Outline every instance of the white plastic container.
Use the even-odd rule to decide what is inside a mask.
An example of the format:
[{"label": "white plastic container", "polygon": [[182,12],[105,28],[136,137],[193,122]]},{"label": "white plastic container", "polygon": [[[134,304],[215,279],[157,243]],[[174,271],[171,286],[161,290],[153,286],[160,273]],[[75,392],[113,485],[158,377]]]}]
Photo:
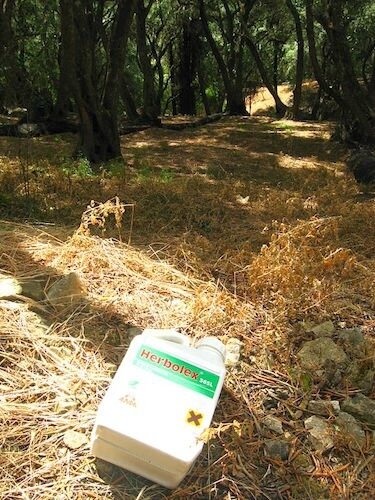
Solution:
[{"label": "white plastic container", "polygon": [[155,330],[149,329],[134,338],[120,366],[99,407],[91,441],[91,450],[93,455],[143,476],[168,488],[175,488],[186,475],[203,448],[203,443],[199,438],[202,432],[209,427],[223,384],[225,373],[225,347],[216,337],[207,337],[199,341],[195,347],[190,347],[188,338],[174,330]]}]

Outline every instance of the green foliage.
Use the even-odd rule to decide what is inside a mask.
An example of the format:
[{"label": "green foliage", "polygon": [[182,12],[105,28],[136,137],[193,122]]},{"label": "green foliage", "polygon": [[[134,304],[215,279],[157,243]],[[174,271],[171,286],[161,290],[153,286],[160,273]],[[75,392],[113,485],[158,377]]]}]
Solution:
[{"label": "green foliage", "polygon": [[21,62],[25,69],[29,78],[34,93],[53,96],[56,92],[56,88],[55,83],[58,77],[58,43],[59,31],[58,2],[54,0],[46,2],[31,0],[27,0],[20,2],[16,2],[17,7],[16,14],[16,21],[14,24],[16,37],[21,40],[20,52]]},{"label": "green foliage", "polygon": [[143,164],[137,168],[136,178],[138,182],[158,181],[163,183],[167,183],[172,182],[175,178],[175,173],[171,170],[166,168],[162,168],[161,170],[157,169],[153,169],[147,164]]},{"label": "green foliage", "polygon": [[74,160],[69,159],[64,162],[62,166],[62,171],[66,177],[70,179],[74,178],[83,179],[91,177],[94,175],[90,163],[86,158],[81,156]]},{"label": "green foliage", "polygon": [[113,160],[106,164],[106,172],[115,177],[121,178],[125,177],[126,171],[125,166],[123,160],[119,159],[115,160]]},{"label": "green foliage", "polygon": [[311,391],[313,384],[313,379],[311,375],[311,374],[304,372],[302,374],[301,372],[299,379],[300,385],[302,389],[305,393],[309,393]]},{"label": "green foliage", "polygon": [[137,181],[142,182],[144,182],[150,180],[152,176],[152,169],[147,165],[142,165],[138,170],[137,168],[136,178],[137,176]]},{"label": "green foliage", "polygon": [[175,177],[175,176],[174,172],[168,169],[164,169],[164,167],[160,172],[159,177],[161,181],[167,183],[172,181]]}]

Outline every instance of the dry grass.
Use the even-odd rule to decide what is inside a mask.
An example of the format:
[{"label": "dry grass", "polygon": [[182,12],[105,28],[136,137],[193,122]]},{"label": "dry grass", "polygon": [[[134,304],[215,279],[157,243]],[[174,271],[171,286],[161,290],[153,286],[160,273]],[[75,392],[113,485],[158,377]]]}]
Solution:
[{"label": "dry grass", "polygon": [[[375,202],[357,202],[358,188],[343,168],[344,150],[327,141],[329,126],[266,120],[227,120],[200,129],[183,131],[149,130],[124,140],[123,149],[129,164],[125,172],[115,164],[111,174],[80,178],[62,170],[65,160],[57,158],[69,150],[71,140],[52,143],[49,138],[33,140],[26,158],[9,138],[8,155],[0,159],[4,196],[9,196],[13,215],[22,213],[25,190],[22,165],[27,169],[29,194],[38,209],[33,216],[50,220],[50,226],[0,221],[0,269],[17,277],[45,277],[47,287],[57,278],[71,271],[78,273],[86,290],[86,301],[74,310],[55,310],[41,303],[47,327],[41,327],[25,303],[14,307],[3,301],[0,307],[0,446],[0,497],[5,499],[94,498],[135,499],[236,498],[371,498],[375,488],[375,473],[370,441],[361,455],[338,443],[334,455],[320,456],[312,452],[297,413],[306,407],[306,382],[293,364],[295,352],[303,337],[295,328],[296,321],[330,319],[363,326],[370,339],[375,325],[374,282],[375,260]],[[128,326],[178,327],[193,338],[208,334],[239,338],[244,342],[243,362],[230,370],[205,451],[191,474],[175,492],[168,491],[89,456],[87,444],[73,451],[64,444],[64,433],[71,428],[89,437],[97,406],[128,345]],[[289,460],[282,462],[264,456],[264,439],[274,437],[263,429],[262,418],[270,412],[282,419],[290,446]],[[346,393],[326,394],[313,385],[308,396],[344,398]],[[90,199],[111,200],[117,194],[125,203],[90,204]],[[267,411],[263,403],[269,397],[276,398],[277,407]],[[10,215],[5,201],[0,198],[3,214]],[[77,227],[88,204],[80,229],[74,232],[70,226]]]}]

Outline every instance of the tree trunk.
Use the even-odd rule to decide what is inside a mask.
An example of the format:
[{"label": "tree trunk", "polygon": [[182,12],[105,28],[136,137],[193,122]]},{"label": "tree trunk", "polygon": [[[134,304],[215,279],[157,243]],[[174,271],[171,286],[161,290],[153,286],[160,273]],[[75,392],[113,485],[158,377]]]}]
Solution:
[{"label": "tree trunk", "polygon": [[56,120],[61,120],[65,119],[69,110],[70,106],[70,100],[71,96],[68,82],[66,76],[69,72],[68,64],[69,62],[63,45],[60,40],[59,55],[59,78],[57,92],[57,97],[52,113],[52,118]]},{"label": "tree trunk", "polygon": [[347,124],[348,131],[352,139],[366,143],[375,143],[375,127],[374,110],[371,106],[371,101],[361,87],[356,77],[353,64],[351,51],[348,42],[343,17],[343,13],[344,9],[343,0],[328,0],[327,5],[327,14],[321,18],[322,24],[327,33],[332,49],[336,70],[341,83],[344,99],[352,116],[351,123]]},{"label": "tree trunk", "polygon": [[19,49],[12,25],[12,21],[16,4],[16,0],[0,0],[0,67],[3,73],[4,86],[0,104],[2,107],[21,106],[27,104],[27,99],[31,92],[28,84],[28,80],[25,68],[19,62]]},{"label": "tree trunk", "polygon": [[147,10],[144,4],[144,0],[138,0],[136,8],[136,21],[137,43],[138,52],[140,67],[143,74],[143,112],[141,118],[144,122],[154,125],[160,125],[161,123],[159,116],[160,112],[160,109],[158,105],[155,84],[154,71],[151,62],[146,36],[146,22],[148,11],[152,4],[150,1]]},{"label": "tree trunk", "polygon": [[202,66],[202,59],[203,55],[201,53],[198,59],[197,68],[197,72],[199,87],[201,98],[204,108],[206,115],[208,116],[211,114],[209,102],[206,94],[206,90],[205,75]]},{"label": "tree trunk", "polygon": [[183,21],[182,35],[179,46],[178,84],[179,89],[177,103],[179,113],[185,115],[196,115],[196,102],[194,85],[194,81],[196,73],[196,67],[197,51],[196,38],[197,34],[194,28],[195,20],[187,19]]},{"label": "tree trunk", "polygon": [[294,20],[296,29],[297,47],[297,57],[296,70],[295,87],[293,93],[294,97],[293,100],[292,113],[294,119],[298,118],[301,103],[302,91],[302,86],[304,70],[304,42],[302,26],[300,17],[297,9],[294,4],[292,0],[286,0],[286,4],[292,15]]},{"label": "tree trunk", "polygon": [[325,78],[319,62],[318,60],[316,46],[314,28],[313,0],[305,0],[306,8],[306,31],[308,43],[310,60],[313,69],[314,75],[321,89],[338,104],[339,107],[345,107],[345,103],[341,96],[328,84]]},{"label": "tree trunk", "polygon": [[212,34],[208,22],[204,2],[204,0],[199,0],[200,15],[203,29],[212,52],[217,63],[222,77],[227,99],[227,108],[230,115],[247,115],[247,112],[244,99],[242,93],[242,86],[240,85],[239,78],[236,82],[236,77],[230,74],[223,57]]},{"label": "tree trunk", "polygon": [[261,58],[257,48],[253,41],[248,37],[246,37],[246,42],[251,53],[254,59],[261,77],[264,84],[267,88],[274,99],[275,103],[276,112],[279,116],[283,116],[288,108],[282,101],[279,96],[277,90],[273,85],[272,80],[267,71]]},{"label": "tree trunk", "polygon": [[[82,154],[93,164],[102,163],[121,156],[120,141],[118,126],[118,106],[122,75],[122,71],[127,41],[134,12],[135,0],[119,0],[110,33],[109,49],[107,55],[107,74],[102,101],[97,87],[98,73],[96,65],[95,53],[98,30],[94,18],[94,6],[90,1],[84,4],[78,0],[61,0],[62,34],[62,41],[69,65],[68,81],[77,106],[80,122],[80,142],[77,150]],[[81,49],[76,52],[76,46]]]},{"label": "tree trunk", "polygon": [[[278,76],[279,62],[279,58],[281,50],[280,51],[281,42],[277,39],[273,40],[273,64],[272,68],[273,80],[273,84],[275,91],[275,92],[278,96]],[[276,111],[277,115],[281,115],[284,111],[278,107],[278,100],[276,103]]]},{"label": "tree trunk", "polygon": [[135,102],[132,94],[127,82],[127,76],[124,74],[121,87],[121,96],[122,102],[124,106],[128,121],[136,121],[140,119],[140,116],[137,110]]},{"label": "tree trunk", "polygon": [[170,99],[172,107],[172,115],[175,116],[178,114],[177,109],[176,98],[177,100],[177,87],[176,74],[175,61],[173,49],[173,43],[169,43],[168,53],[170,76],[171,99]]},{"label": "tree trunk", "polygon": [[375,51],[374,49],[373,54],[372,71],[370,80],[368,84],[368,88],[369,94],[375,106]]}]

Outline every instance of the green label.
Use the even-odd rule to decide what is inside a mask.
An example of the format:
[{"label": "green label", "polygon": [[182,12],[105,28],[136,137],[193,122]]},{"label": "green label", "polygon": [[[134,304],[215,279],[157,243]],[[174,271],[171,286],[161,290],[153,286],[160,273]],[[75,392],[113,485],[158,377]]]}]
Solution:
[{"label": "green label", "polygon": [[133,362],[137,366],[145,370],[149,371],[170,381],[183,386],[189,389],[202,394],[213,399],[219,380],[219,376],[209,371],[205,370],[173,356],[146,345],[141,345]]}]

